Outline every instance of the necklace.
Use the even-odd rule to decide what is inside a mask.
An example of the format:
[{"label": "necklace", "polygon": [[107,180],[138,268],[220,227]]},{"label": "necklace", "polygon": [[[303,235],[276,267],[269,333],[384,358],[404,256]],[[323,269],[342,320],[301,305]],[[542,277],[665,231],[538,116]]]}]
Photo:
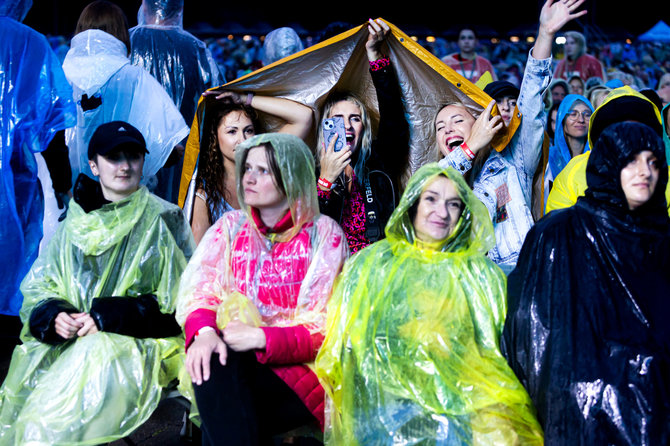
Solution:
[{"label": "necklace", "polygon": [[460,56],[460,53],[458,58],[462,73],[465,78],[469,80],[472,80],[476,67],[476,52],[472,61],[472,68],[469,77],[466,73],[465,67],[463,63],[462,56]]}]

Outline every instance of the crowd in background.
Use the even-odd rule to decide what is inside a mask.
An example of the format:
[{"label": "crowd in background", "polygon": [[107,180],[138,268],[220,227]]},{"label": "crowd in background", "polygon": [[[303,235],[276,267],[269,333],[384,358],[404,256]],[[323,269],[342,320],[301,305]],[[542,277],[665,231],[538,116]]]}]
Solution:
[{"label": "crowd in background", "polygon": [[[588,39],[588,53],[601,60],[610,78],[616,77],[622,79],[626,85],[630,85],[636,89],[652,88],[657,90],[659,80],[663,74],[670,73],[670,46],[659,42],[603,41],[593,41]],[[207,45],[221,72],[225,74],[225,79],[230,81],[249,73],[263,66],[263,44],[265,36],[250,35],[242,36],[227,35],[218,37],[206,37],[202,39]],[[517,41],[480,38],[476,53],[491,61],[499,79],[509,81],[519,87],[529,51],[533,44],[522,39]],[[417,42],[440,59],[459,50],[456,39],[448,40],[442,37],[419,37]],[[63,36],[51,36],[49,40],[53,48],[62,60],[69,49],[68,39]],[[310,36],[301,36],[300,41],[305,48],[318,42],[321,38]],[[562,58],[562,45],[555,45],[553,53],[555,64]]]}]

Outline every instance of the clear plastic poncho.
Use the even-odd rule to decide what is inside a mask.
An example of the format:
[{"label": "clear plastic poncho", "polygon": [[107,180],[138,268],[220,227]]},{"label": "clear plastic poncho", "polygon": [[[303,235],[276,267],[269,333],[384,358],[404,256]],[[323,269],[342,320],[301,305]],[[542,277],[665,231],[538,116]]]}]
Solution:
[{"label": "clear plastic poncho", "polygon": [[100,296],[137,296],[150,293],[156,295],[162,313],[174,313],[178,281],[194,245],[189,226],[180,209],[152,195],[143,187],[125,199],[106,205],[87,214],[73,199],[67,215],[45,251],[40,256],[21,286],[25,299],[20,313],[24,326],[21,336],[23,343],[15,349],[8,375],[0,391],[0,445],[38,444],[43,445],[91,445],[109,442],[128,435],[149,418],[161,399],[162,388],[176,378],[183,349],[183,337],[141,339],[107,332],[88,335],[57,345],[39,342],[30,333],[28,322],[32,310],[46,298],[64,299],[80,311],[89,312],[93,298]]},{"label": "clear plastic poncho", "polygon": [[[66,131],[66,142],[69,148],[74,184],[79,173],[84,173],[93,178],[88,162],[88,144],[93,133],[100,124],[117,120],[128,122],[137,128],[143,135],[147,143],[148,154],[145,159],[142,182],[146,184],[164,164],[174,147],[188,135],[189,130],[182,116],[162,86],[144,69],[131,65],[127,55],[127,47],[119,40],[102,30],[92,29],[81,32],[72,38],[71,45],[63,64],[63,69],[74,90],[74,97],[77,102],[77,125]],[[84,110],[81,99],[84,94],[94,102]]]},{"label": "clear plastic poncho", "polygon": [[[486,209],[455,170],[428,164],[415,173],[386,228],[387,238],[359,252],[346,263],[329,304],[327,334],[316,361],[317,372],[326,390],[326,444],[397,445],[431,444],[442,445],[485,445],[542,444],[542,432],[536,420],[530,399],[499,351],[499,342],[506,313],[505,276],[484,254],[494,245],[493,228]],[[430,181],[439,175],[445,175],[455,182],[465,208],[456,228],[443,245],[434,250],[418,248],[408,211]]]},{"label": "clear plastic poncho", "polygon": [[8,17],[2,17],[3,14],[13,14],[20,19],[23,14],[11,9],[27,2],[0,2],[0,115],[0,239],[0,313],[17,316],[21,307],[22,297],[19,291],[19,284],[37,256],[41,237],[44,202],[37,178],[38,168],[35,153],[45,150],[56,132],[74,124],[75,116],[75,105],[72,99],[72,91],[66,80],[56,54],[52,51],[45,37],[26,26]]},{"label": "clear plastic poncho", "polygon": [[282,27],[274,30],[266,35],[263,44],[263,57],[262,59],[263,65],[268,65],[293,54],[303,50],[304,46],[298,34],[293,28],[287,27]]},{"label": "clear plastic poncho", "polygon": [[202,92],[210,88],[220,85],[224,80],[206,44],[183,29],[183,0],[144,0],[138,12],[138,26],[129,29],[131,44],[130,60],[132,64],[144,68],[161,84],[180,111],[187,125],[191,124]]},{"label": "clear plastic poncho", "polygon": [[[332,284],[348,254],[348,248],[343,231],[335,221],[319,213],[314,172],[314,159],[308,147],[298,137],[288,134],[274,133],[257,135],[236,147],[236,172],[240,210],[226,213],[206,232],[183,275],[180,286],[176,320],[183,325],[188,315],[197,310],[210,310],[216,312],[219,328],[224,328],[227,321],[238,320],[250,324],[258,323],[262,326],[285,327],[301,325],[306,327],[317,346],[325,330],[326,308],[332,289]],[[264,142],[271,142],[282,178],[293,223],[291,228],[283,232],[264,235],[258,228],[244,199],[242,180],[244,169],[240,161],[246,152]],[[182,378],[180,390],[194,402],[191,395],[190,380]]]}]

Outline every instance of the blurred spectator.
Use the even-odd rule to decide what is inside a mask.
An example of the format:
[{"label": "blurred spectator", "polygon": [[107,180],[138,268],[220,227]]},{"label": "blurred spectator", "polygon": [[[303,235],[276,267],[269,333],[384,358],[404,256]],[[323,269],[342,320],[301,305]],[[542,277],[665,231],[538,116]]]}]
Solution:
[{"label": "blurred spectator", "polygon": [[262,59],[263,65],[268,65],[285,57],[303,50],[304,46],[298,34],[293,28],[287,27],[283,27],[274,30],[267,34],[264,41],[263,48],[263,55]]},{"label": "blurred spectator", "polygon": [[554,78],[569,79],[571,75],[577,74],[584,80],[594,76],[605,79],[605,74],[601,62],[593,56],[586,53],[586,41],[585,37],[582,33],[575,31],[567,31],[565,34],[566,39],[565,48],[565,57],[558,64],[554,72]]},{"label": "blurred spectator", "polygon": [[[183,29],[183,0],[143,0],[138,13],[138,25],[130,30],[131,51],[130,60],[132,64],[144,68],[161,84],[180,111],[187,125],[191,124],[202,92],[225,82],[220,73],[218,68],[205,44],[188,32]],[[176,204],[183,159],[183,152],[175,150],[164,167],[157,172],[158,183],[154,192],[159,196]]]},{"label": "blurred spectator", "polygon": [[469,28],[464,28],[459,32],[458,42],[459,52],[445,56],[442,60],[445,64],[467,79],[474,83],[486,72],[489,71],[494,81],[498,79],[492,64],[489,60],[476,54],[478,43],[474,30]]}]

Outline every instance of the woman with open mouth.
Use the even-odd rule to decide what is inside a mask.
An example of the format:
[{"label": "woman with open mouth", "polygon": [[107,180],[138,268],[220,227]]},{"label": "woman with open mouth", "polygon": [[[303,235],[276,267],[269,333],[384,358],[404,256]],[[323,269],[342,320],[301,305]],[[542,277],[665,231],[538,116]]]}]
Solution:
[{"label": "woman with open mouth", "polygon": [[382,55],[381,47],[389,31],[388,25],[381,20],[371,21],[368,26],[369,36],[365,46],[370,64],[370,72],[377,95],[380,119],[376,138],[373,139],[370,113],[363,101],[350,92],[335,91],[328,97],[322,115],[324,119],[338,117],[344,118],[346,143],[341,151],[334,151],[335,139],[326,147],[320,130],[318,144],[318,164],[320,168],[318,183],[319,206],[322,212],[339,222],[344,230],[352,253],[384,237],[384,227],[398,200],[401,176],[407,166],[409,150],[409,126],[405,117],[400,88],[390,60]]}]

